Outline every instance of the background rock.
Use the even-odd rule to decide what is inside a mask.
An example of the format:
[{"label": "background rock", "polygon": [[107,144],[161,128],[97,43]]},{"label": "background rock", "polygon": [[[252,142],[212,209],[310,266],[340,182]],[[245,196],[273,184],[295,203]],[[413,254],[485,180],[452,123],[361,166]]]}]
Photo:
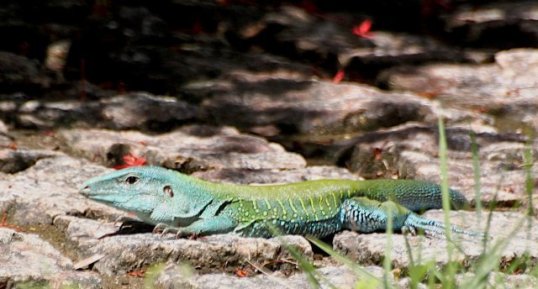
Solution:
[{"label": "background rock", "polygon": [[[474,172],[472,156],[473,136],[478,150],[479,172],[482,202],[490,202],[494,200],[499,206],[511,206],[515,203],[526,202],[526,170],[524,156],[526,150],[530,149],[535,156],[538,151],[538,145],[534,142],[527,146],[528,141],[525,137],[516,134],[480,133],[465,129],[449,128],[446,132],[448,151],[449,180],[451,187],[462,191],[470,201],[475,198],[475,189]],[[408,125],[381,132],[377,132],[363,135],[352,142],[356,144],[353,150],[349,162],[352,170],[367,178],[390,177],[421,179],[439,183],[438,132],[436,128],[422,126]],[[530,175],[536,175],[536,168],[531,168]],[[533,193],[538,192],[535,187]]]},{"label": "background rock", "polygon": [[72,264],[70,260],[64,256],[49,244],[33,234],[19,233],[9,229],[0,228],[0,261],[3,265],[0,269],[0,285],[5,286],[11,286],[14,284],[37,284],[55,286],[69,286],[76,283],[81,288],[101,288],[102,282],[100,278],[95,273],[87,272],[77,272],[72,270]]},{"label": "background rock", "polygon": [[108,165],[117,165],[123,162],[122,157],[128,153],[145,158],[148,165],[158,165],[189,172],[225,168],[258,170],[263,169],[290,169],[301,168],[306,165],[305,160],[299,155],[287,152],[278,144],[270,143],[261,138],[241,134],[236,130],[229,127],[217,128],[203,127],[188,127],[169,133],[156,136],[150,136],[135,131],[115,132],[100,130],[66,130],[59,132],[70,150],[78,155],[82,155],[92,160],[101,162]]},{"label": "background rock", "polygon": [[[158,1],[150,5],[137,1],[83,1],[77,0],[25,1],[5,0],[0,8],[0,227],[0,260],[0,287],[65,286],[76,283],[83,288],[142,288],[154,278],[149,270],[161,262],[176,264],[190,259],[195,271],[190,278],[170,265],[154,285],[162,287],[273,287],[285,284],[306,288],[308,284],[277,240],[246,239],[223,235],[196,240],[165,239],[148,233],[153,228],[132,223],[120,230],[117,220],[131,215],[82,198],[76,190],[84,180],[125,164],[123,157],[129,153],[150,164],[161,165],[210,180],[240,183],[275,183],[324,178],[415,178],[439,181],[436,119],[442,115],[447,127],[450,184],[472,198],[475,191],[471,133],[475,133],[479,151],[482,200],[494,208],[492,230],[498,240],[520,221],[522,212],[536,203],[536,168],[523,160],[528,147],[536,157],[538,151],[534,137],[538,131],[536,1],[401,1],[278,1],[255,6],[251,1]],[[536,287],[536,279],[531,276],[536,258],[535,237],[529,228],[530,243],[521,231],[514,236],[499,262],[502,273],[490,274],[488,284],[504,283],[500,287]],[[327,241],[364,264],[380,264],[384,248],[385,234],[357,234],[344,232]],[[319,273],[343,288],[356,287],[357,276],[315,250],[301,237],[292,238],[316,266]],[[412,288],[404,238],[395,234],[394,258],[396,287]],[[438,258],[441,266],[446,259],[443,240],[411,238],[413,249]],[[465,254],[456,255],[466,272],[480,257],[480,246],[465,239]],[[478,231],[473,212],[456,212],[453,221]],[[260,262],[272,275],[261,275],[250,262]],[[369,266],[369,270],[380,277],[383,269]],[[464,282],[473,272],[457,276]],[[437,211],[426,215],[442,219]],[[244,271],[255,276],[238,278]]]},{"label": "background rock", "polygon": [[[532,224],[536,222],[536,217],[529,218],[522,214],[514,213],[493,212],[491,224],[487,231],[487,216],[483,211],[480,220],[474,212],[450,212],[451,223],[467,230],[486,232],[491,238],[488,242],[489,250],[499,243],[506,242],[497,253],[499,257],[495,260],[501,268],[509,268],[512,264],[516,264],[528,257],[531,262],[535,262],[538,251],[536,244],[537,235],[533,231],[528,229],[528,220]],[[408,244],[415,262],[426,262],[433,261],[439,265],[447,265],[448,259],[446,239],[432,238],[426,238],[419,236],[406,236],[399,234],[393,235],[391,257],[394,268],[408,268],[411,263],[409,256]],[[335,249],[362,264],[382,265],[386,250],[387,235],[381,233],[375,234],[360,234],[353,232],[343,232],[335,236],[333,245]],[[453,238],[458,249],[453,251],[453,260],[464,267],[471,267],[483,258],[483,242],[477,238],[463,237],[453,233]],[[433,210],[426,213],[425,217],[438,220],[443,220],[443,213],[439,210]],[[490,250],[488,254],[494,254]]]},{"label": "background rock", "polygon": [[[435,64],[412,68],[398,68],[385,72],[384,78],[390,89],[410,91],[437,99],[451,107],[476,110],[488,113],[494,116],[496,120],[495,125],[504,131],[521,131],[525,132],[536,131],[536,125],[535,113],[538,103],[537,91],[538,67],[538,49],[515,49],[497,53],[495,57],[496,63],[480,65],[467,65]],[[531,130],[525,128],[530,126]]]}]

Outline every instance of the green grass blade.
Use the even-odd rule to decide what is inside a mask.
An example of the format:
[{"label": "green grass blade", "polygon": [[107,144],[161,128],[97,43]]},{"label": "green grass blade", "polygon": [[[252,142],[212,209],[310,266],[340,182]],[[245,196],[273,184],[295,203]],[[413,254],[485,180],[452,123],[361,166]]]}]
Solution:
[{"label": "green grass blade", "polygon": [[450,203],[448,179],[448,152],[445,128],[442,116],[439,116],[438,120],[439,140],[440,177],[441,179],[442,204],[444,215],[445,233],[447,248],[448,262],[443,275],[443,287],[449,289],[454,288],[454,284],[456,269],[454,262],[452,262],[453,258],[453,245],[451,236],[450,213]]},{"label": "green grass blade", "polygon": [[375,279],[377,284],[382,284],[382,281],[361,267],[352,260],[345,256],[344,256],[333,249],[330,246],[316,238],[312,237],[307,237],[307,239],[323,251],[329,255],[334,259],[340,263],[351,269],[355,274],[361,278],[368,279]]},{"label": "green grass blade", "polygon": [[385,254],[383,262],[384,272],[383,278],[384,284],[384,288],[388,289],[393,287],[390,280],[389,276],[392,270],[392,251],[393,243],[392,245],[393,237],[393,214],[392,210],[387,210],[387,221],[386,232],[387,238],[386,243]]},{"label": "green grass blade", "polygon": [[482,203],[481,200],[481,177],[480,172],[481,172],[479,155],[479,151],[478,144],[476,140],[476,135],[472,130],[470,134],[471,144],[472,163],[473,167],[474,186],[475,196],[475,209],[477,216],[477,223],[480,224],[481,222]]}]

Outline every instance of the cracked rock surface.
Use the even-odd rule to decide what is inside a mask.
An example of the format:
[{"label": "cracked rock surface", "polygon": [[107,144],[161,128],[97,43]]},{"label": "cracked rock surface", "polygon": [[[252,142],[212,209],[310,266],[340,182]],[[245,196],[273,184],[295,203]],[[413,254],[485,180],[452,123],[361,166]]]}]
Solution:
[{"label": "cracked rock surface", "polygon": [[[538,288],[538,216],[538,167],[535,161],[538,155],[538,22],[536,1],[336,1],[275,1],[269,5],[252,5],[251,1],[162,0],[148,5],[139,1],[6,1],[0,8],[0,237],[0,288],[316,288],[295,251],[311,266],[321,288],[382,288],[384,276],[397,288],[435,288],[443,286],[427,268],[442,269],[449,267],[448,244],[456,245],[451,258],[458,269],[455,280],[458,288],[480,279],[488,284],[484,288]],[[321,241],[363,270],[359,272],[314,245],[307,237],[244,238],[231,234],[184,238],[153,233],[153,226],[136,221],[136,215],[85,199],[77,190],[89,178],[134,164],[161,166],[211,181],[250,184],[285,183],[318,179],[418,179],[441,183],[438,120],[444,120],[447,143],[448,183],[469,198],[471,207],[449,213],[451,223],[470,231],[487,231],[487,241],[453,233],[452,239],[375,232],[371,234],[343,231]],[[445,222],[442,210],[423,212],[425,217]],[[392,268],[388,273],[382,266],[388,257]]]}]

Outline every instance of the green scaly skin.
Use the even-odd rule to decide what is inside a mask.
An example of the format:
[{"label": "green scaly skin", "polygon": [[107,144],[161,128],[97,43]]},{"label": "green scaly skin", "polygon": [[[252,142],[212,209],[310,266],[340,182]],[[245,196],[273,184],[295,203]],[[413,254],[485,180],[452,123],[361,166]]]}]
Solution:
[{"label": "green scaly skin", "polygon": [[[432,234],[444,234],[444,225],[440,222],[418,216],[415,212],[443,207],[440,186],[426,182],[411,180],[320,180],[278,185],[243,185],[209,182],[159,167],[132,167],[93,178],[84,183],[80,193],[91,199],[126,211],[133,212],[142,220],[168,232],[175,232],[180,236],[217,234],[231,232],[250,237],[270,237],[275,232],[323,237],[345,229],[363,232],[369,232],[385,230],[389,212],[393,217],[393,226],[395,230],[415,232],[419,229]],[[451,189],[449,193],[453,209],[461,208],[468,203],[462,194]],[[480,234],[453,227],[451,231],[474,236]]]}]

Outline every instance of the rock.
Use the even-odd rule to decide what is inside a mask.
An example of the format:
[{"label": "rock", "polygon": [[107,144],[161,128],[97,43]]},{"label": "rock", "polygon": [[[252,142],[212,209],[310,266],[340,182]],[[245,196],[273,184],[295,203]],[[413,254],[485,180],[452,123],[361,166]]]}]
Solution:
[{"label": "rock", "polygon": [[[224,274],[199,274],[185,270],[185,268],[174,265],[166,265],[159,274],[154,284],[156,288],[205,288],[209,289],[226,288],[257,288],[261,289],[280,288],[310,288],[311,284],[305,274],[299,273],[286,278],[278,274],[260,275],[245,278]],[[313,273],[319,278],[323,278],[319,288],[357,288],[356,283],[367,284],[377,281],[364,277],[360,277],[349,269],[342,266],[335,266],[318,269]],[[370,266],[364,270],[379,279],[382,274],[383,270],[379,267]],[[407,288],[398,286],[395,288]]]},{"label": "rock", "polygon": [[204,170],[225,168],[259,170],[268,169],[288,169],[301,168],[305,166],[305,160],[299,155],[286,152],[281,146],[253,136],[241,134],[236,130],[230,127],[218,128],[208,128],[204,134],[204,127],[194,128],[187,127],[169,133],[152,136],[133,131],[115,132],[103,130],[64,130],[59,132],[69,149],[75,153],[107,165],[117,165],[123,162],[122,157],[128,153],[145,158],[150,165],[158,165],[190,172]]},{"label": "rock", "polygon": [[48,80],[40,71],[40,68],[37,62],[31,60],[25,57],[8,52],[4,52],[0,51],[0,91],[5,92],[30,91],[33,89],[37,89],[45,85]]},{"label": "rock", "polygon": [[[527,226],[527,219],[523,214],[506,212],[493,212],[491,223],[488,233],[492,238],[488,243],[490,250],[488,254],[494,254],[491,248],[499,242],[507,241],[498,253],[500,257],[493,261],[503,268],[508,268],[511,264],[515,264],[528,255],[532,259],[538,258],[538,235],[533,228],[536,224],[536,218],[532,217],[532,227]],[[406,236],[399,234],[393,235],[391,256],[393,268],[400,268],[404,269],[410,266],[409,252],[405,240],[407,238],[415,262],[424,262],[433,261],[440,265],[446,265],[448,261],[446,239],[436,238],[426,238],[418,236]],[[348,257],[362,264],[380,265],[385,256],[387,237],[384,233],[368,234],[361,234],[349,231],[345,231],[336,235],[333,241],[334,248]],[[461,250],[453,250],[453,260],[466,268],[480,261],[483,251],[483,242],[478,238],[464,237],[453,234],[455,242]],[[468,230],[484,232],[487,225],[487,213],[482,211],[480,223],[475,212],[453,211],[450,213],[451,223]],[[432,210],[423,215],[431,219],[442,221],[444,213],[440,210]]]},{"label": "rock", "polygon": [[0,135],[2,135],[7,134],[8,130],[7,126],[6,125],[3,121],[0,120]]},{"label": "rock", "polygon": [[538,28],[536,28],[538,21],[538,4],[534,1],[511,1],[510,3],[499,1],[492,1],[492,3],[484,2],[487,3],[461,5],[453,12],[445,16],[445,26],[451,38],[460,43],[464,43],[467,45],[486,46],[499,48],[526,47],[535,47],[538,42]]},{"label": "rock", "polygon": [[[16,221],[17,225],[23,226],[45,224],[51,224],[56,216],[69,214],[74,215],[84,215],[90,202],[78,194],[78,187],[87,179],[103,172],[104,168],[92,164],[83,160],[76,160],[63,155],[59,155],[38,160],[32,167],[20,172],[0,179],[0,192],[10,200],[8,210],[13,213],[12,219]],[[121,216],[118,211],[106,206],[92,203],[96,207],[94,215],[107,210],[109,215]]]},{"label": "rock", "polygon": [[[528,289],[535,288],[538,284],[537,278],[531,275],[513,275],[505,274],[497,272],[489,272],[487,279],[488,285],[493,287],[491,288],[502,287],[511,289],[528,288]],[[471,273],[464,274],[460,274],[456,276],[456,284],[461,287],[470,286],[469,280],[476,276],[475,274]]]},{"label": "rock", "polygon": [[[91,83],[85,80],[80,80],[78,81],[73,81],[66,83],[61,88],[53,89],[55,90],[46,91],[43,96],[43,99],[49,99],[48,103],[53,103],[56,101],[50,101],[50,99],[59,100],[74,100],[82,102],[83,106],[85,104],[90,109],[95,106],[100,106],[95,104],[92,100],[96,100],[108,98],[118,95],[118,91],[105,88],[99,86]],[[100,116],[97,120],[101,120]],[[66,113],[70,112],[67,109]],[[98,114],[92,116],[96,117]]]},{"label": "rock", "polygon": [[480,112],[486,112],[496,117],[496,126],[507,131],[523,130],[525,126],[530,126],[534,131],[538,131],[538,122],[535,112],[538,108],[538,49],[514,49],[497,53],[495,57],[496,64],[472,65],[434,64],[413,68],[398,68],[384,72],[383,78],[390,89],[410,91],[437,99],[450,107],[462,109],[473,109]]},{"label": "rock", "polygon": [[95,273],[87,272],[77,272],[72,270],[72,262],[49,244],[33,234],[29,234],[16,232],[10,229],[0,228],[0,261],[2,265],[0,268],[0,285],[8,287],[13,286],[17,287],[26,285],[35,284],[48,285],[55,288],[66,286],[78,285],[78,288],[102,288],[102,281]]},{"label": "rock", "polygon": [[[0,172],[12,174],[17,172],[22,171],[34,165],[37,161],[41,159],[54,157],[59,155],[59,153],[43,150],[34,150],[18,149],[13,149],[9,148],[5,149],[0,149]],[[14,144],[13,140],[5,146],[15,145]]]},{"label": "rock", "polygon": [[[89,222],[70,221],[67,228],[68,238],[77,244],[78,255],[84,258],[94,255],[103,256],[94,263],[92,267],[101,274],[111,276],[145,268],[150,265],[167,262],[186,263],[203,272],[227,271],[232,273],[237,267],[245,266],[252,262],[256,264],[267,264],[270,268],[283,270],[296,269],[294,264],[280,261],[292,258],[285,246],[291,246],[308,259],[312,259],[312,250],[310,244],[302,236],[286,236],[271,239],[255,238],[243,238],[229,234],[201,237],[195,240],[183,239],[177,239],[172,235],[163,236],[151,233],[109,236],[96,241],[96,233],[84,226]],[[89,228],[99,228],[98,223]]]},{"label": "rock", "polygon": [[[526,173],[524,166],[524,156],[527,140],[525,136],[514,134],[502,134],[486,132],[480,133],[458,128],[450,128],[446,130],[448,149],[448,174],[450,186],[461,191],[470,200],[475,198],[475,184],[473,176],[472,145],[471,135],[474,134],[478,148],[478,155],[480,163],[481,201],[488,202],[494,201],[501,206],[511,206],[515,203],[524,202],[527,197],[525,185]],[[427,180],[436,183],[440,182],[438,151],[438,136],[436,128],[418,125],[407,125],[388,130],[366,134],[353,140],[355,144],[349,162],[351,170],[366,178],[392,177]],[[538,150],[538,143],[531,143],[535,155]],[[530,174],[538,175],[536,166]]]},{"label": "rock", "polygon": [[369,31],[360,36],[354,33],[354,29],[359,26],[361,22],[371,20],[371,15],[362,15],[364,8],[352,16],[341,13],[330,14],[321,16],[298,7],[283,5],[276,11],[268,13],[260,20],[237,30],[238,37],[244,40],[262,47],[269,51],[286,56],[293,59],[299,57],[307,59],[310,63],[318,63],[330,71],[345,68],[349,78],[362,80],[374,76],[380,69],[405,63],[413,64],[431,61],[464,61],[468,58],[462,51],[447,46],[424,35],[418,37],[408,34],[385,31],[376,31]]},{"label": "rock", "polygon": [[13,146],[16,146],[13,137],[11,137],[8,133],[8,128],[2,120],[0,120],[0,151],[1,151],[5,148],[16,148]]},{"label": "rock", "polygon": [[227,88],[204,101],[202,105],[210,114],[215,116],[221,122],[245,128],[267,125],[274,125],[286,134],[297,133],[320,134],[369,130],[392,126],[411,121],[422,121],[431,114],[430,103],[412,94],[403,94],[387,93],[368,86],[347,84],[336,84],[320,81],[310,81],[279,79],[267,79],[262,81],[225,81],[219,85]]},{"label": "rock", "polygon": [[[144,128],[161,131],[166,131],[197,118],[201,117],[202,113],[197,107],[171,97],[157,96],[146,93],[133,93],[107,98],[101,98],[110,93],[97,89],[90,85],[81,85],[68,89],[66,93],[76,95],[71,99],[54,101],[44,100],[5,100],[3,106],[0,100],[0,111],[4,112],[6,117],[13,119],[17,126],[25,128],[36,128],[47,129],[67,126],[72,127],[105,127],[117,129]],[[100,100],[85,101],[85,97],[100,98]]]},{"label": "rock", "polygon": [[347,169],[330,166],[311,166],[307,167],[287,170],[270,169],[264,170],[232,169],[228,169],[224,168],[215,170],[195,172],[191,175],[208,180],[226,182],[248,184],[288,183],[308,180],[325,179],[357,179],[357,177],[350,173]]},{"label": "rock", "polygon": [[107,99],[102,100],[103,109],[101,113],[104,120],[109,123],[107,127],[118,129],[128,129],[146,127],[151,129],[164,131],[171,127],[175,127],[182,123],[201,117],[201,112],[197,107],[171,97],[154,96],[146,93],[133,93],[126,95],[122,95]]}]

